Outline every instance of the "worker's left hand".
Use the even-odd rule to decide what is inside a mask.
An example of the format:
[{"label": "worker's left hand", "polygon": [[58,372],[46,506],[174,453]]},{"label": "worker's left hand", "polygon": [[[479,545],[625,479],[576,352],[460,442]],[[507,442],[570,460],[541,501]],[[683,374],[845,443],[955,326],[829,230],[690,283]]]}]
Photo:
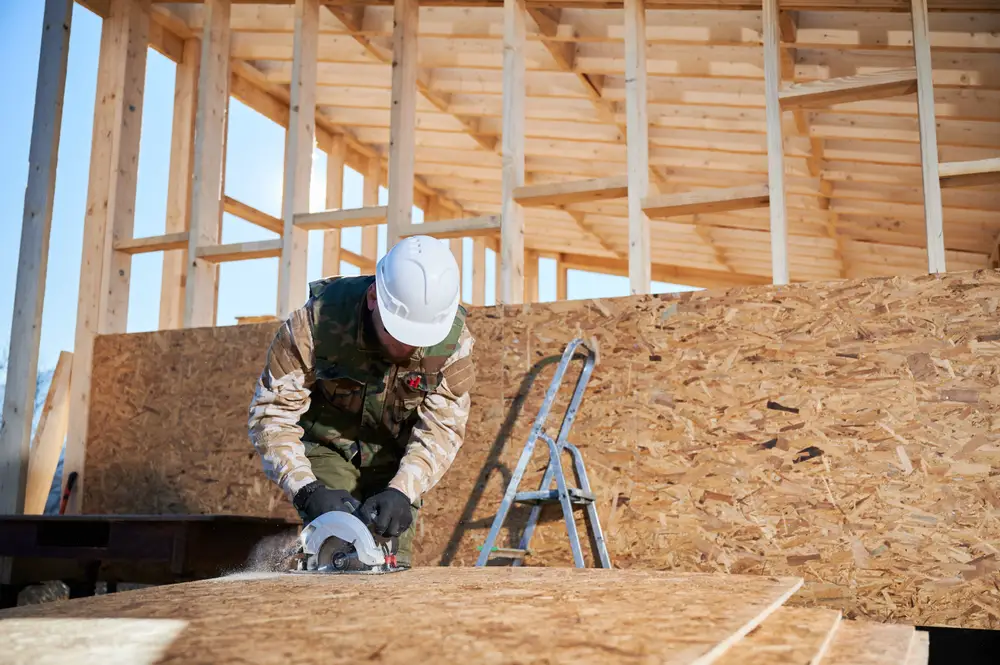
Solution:
[{"label": "worker's left hand", "polygon": [[412,516],[410,508],[410,501],[406,495],[394,488],[388,488],[367,499],[362,505],[360,512],[369,523],[374,525],[374,532],[383,537],[395,537],[407,530],[412,522]]}]

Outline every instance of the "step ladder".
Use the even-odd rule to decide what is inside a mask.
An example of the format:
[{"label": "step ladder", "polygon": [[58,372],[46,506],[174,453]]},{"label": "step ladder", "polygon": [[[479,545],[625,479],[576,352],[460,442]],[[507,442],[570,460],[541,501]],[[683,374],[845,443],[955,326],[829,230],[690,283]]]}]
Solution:
[{"label": "step ladder", "polygon": [[[611,564],[595,506],[595,497],[591,489],[582,457],[578,449],[566,440],[578,410],[597,357],[596,350],[578,337],[568,344],[548,388],[542,405],[537,415],[485,542],[481,550],[475,566],[485,566],[488,560],[493,557],[512,558],[514,567],[520,565],[529,551],[528,547],[543,506],[560,502],[576,568],[585,567],[574,516],[574,505],[585,505],[587,521],[592,534],[600,567],[610,568]],[[555,440],[543,431],[550,409],[559,390],[565,373],[577,350],[581,345],[587,352],[585,364]],[[495,542],[511,507],[514,502],[533,505],[518,548],[497,548]],[[529,463],[538,438],[546,442],[549,453],[549,462],[538,491],[518,491],[519,485]],[[562,452],[569,452],[579,487],[568,487],[561,461]],[[557,488],[550,488],[554,478]]]}]

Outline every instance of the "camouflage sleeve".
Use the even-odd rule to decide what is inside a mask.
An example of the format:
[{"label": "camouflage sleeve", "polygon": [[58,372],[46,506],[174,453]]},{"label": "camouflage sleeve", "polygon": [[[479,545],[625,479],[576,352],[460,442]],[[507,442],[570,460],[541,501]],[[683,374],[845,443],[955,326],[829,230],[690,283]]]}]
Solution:
[{"label": "camouflage sleeve", "polygon": [[474,339],[466,327],[459,337],[457,348],[442,368],[443,380],[438,388],[427,395],[417,409],[418,420],[414,426],[407,447],[396,474],[388,485],[402,492],[413,502],[436,485],[450,467],[463,443],[471,402],[470,392],[475,382],[475,367],[472,356]]},{"label": "camouflage sleeve", "polygon": [[265,474],[281,488],[290,499],[302,487],[316,479],[301,441],[303,430],[298,424],[301,415],[308,410],[313,379],[313,347],[308,310],[304,308],[294,311],[277,332],[268,350],[265,366],[258,379],[249,411],[249,439],[261,458]]}]

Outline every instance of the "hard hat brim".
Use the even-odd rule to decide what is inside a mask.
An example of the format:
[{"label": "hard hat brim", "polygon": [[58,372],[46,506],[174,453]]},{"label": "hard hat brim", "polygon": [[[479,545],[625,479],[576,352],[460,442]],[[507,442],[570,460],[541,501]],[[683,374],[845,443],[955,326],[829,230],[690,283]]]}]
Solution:
[{"label": "hard hat brim", "polygon": [[389,311],[383,299],[381,289],[376,286],[377,304],[382,322],[386,330],[394,339],[403,344],[416,347],[428,347],[433,346],[443,341],[451,330],[459,304],[457,298],[450,309],[451,315],[445,318],[439,323],[428,324],[410,321]]}]

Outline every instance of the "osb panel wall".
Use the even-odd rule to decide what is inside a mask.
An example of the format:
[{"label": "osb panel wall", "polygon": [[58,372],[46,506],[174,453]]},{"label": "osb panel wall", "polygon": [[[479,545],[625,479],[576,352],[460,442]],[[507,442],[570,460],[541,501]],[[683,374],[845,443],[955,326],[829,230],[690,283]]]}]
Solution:
[{"label": "osb panel wall", "polygon": [[[422,509],[416,546],[419,564],[473,565],[558,359],[566,343],[579,334],[597,340],[601,356],[570,438],[583,451],[614,566],[669,570],[797,575],[808,580],[793,602],[841,608],[850,616],[922,624],[1000,628],[1000,414],[1000,272],[982,272],[913,279],[886,279],[774,287],[473,310],[469,324],[476,336],[479,376],[466,444],[454,465]],[[102,423],[88,450],[87,512],[234,512],[269,515],[288,510],[263,479],[246,438],[246,405],[274,324],[99,338],[95,378],[108,394],[96,400],[91,421]],[[549,508],[533,539],[529,565],[572,565],[560,512]],[[554,434],[580,365],[576,362],[549,422]],[[535,488],[545,467],[544,445],[538,447],[523,487]],[[515,511],[508,520],[516,532],[527,511]],[[583,519],[577,519],[590,564]],[[137,490],[131,479],[152,487]]]}]

